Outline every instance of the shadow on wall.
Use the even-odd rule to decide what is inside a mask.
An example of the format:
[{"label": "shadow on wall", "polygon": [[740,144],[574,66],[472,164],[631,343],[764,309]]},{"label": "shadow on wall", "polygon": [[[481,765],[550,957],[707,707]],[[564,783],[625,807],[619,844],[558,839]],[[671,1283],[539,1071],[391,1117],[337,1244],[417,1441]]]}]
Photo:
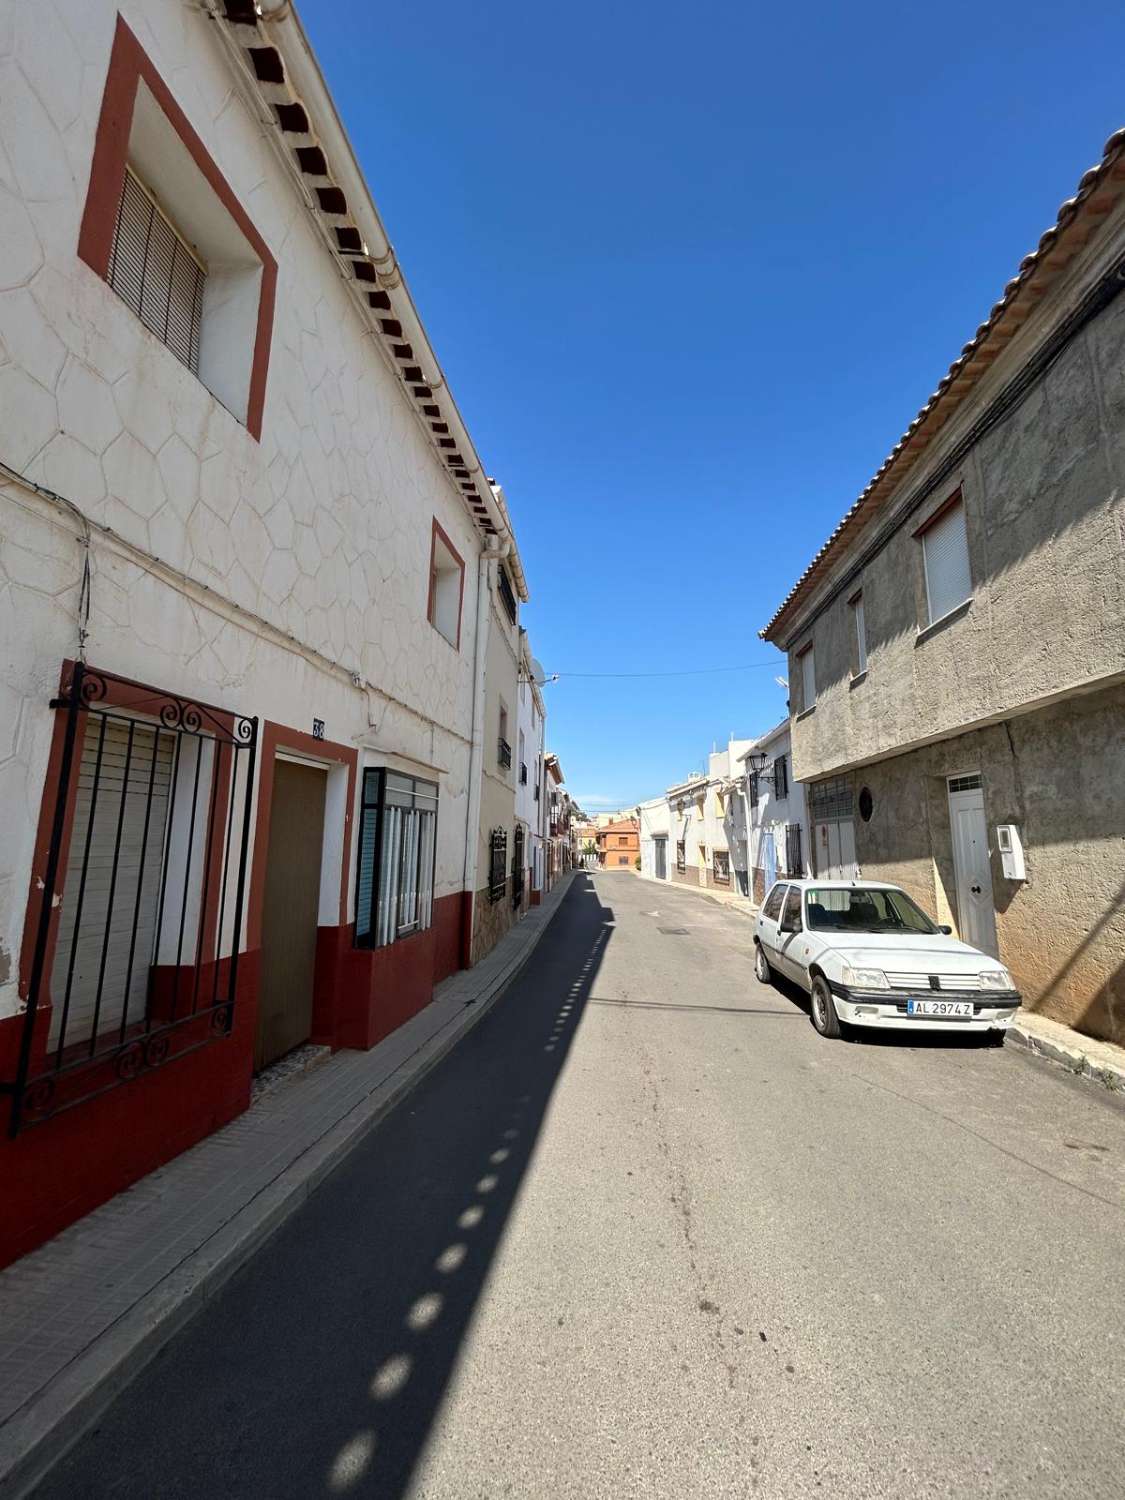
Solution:
[{"label": "shadow on wall", "polygon": [[525,970],[485,1019],[348,1158],[309,1201],[127,1392],[94,1433],[66,1458],[39,1495],[237,1494],[248,1497],[399,1497],[406,1493],[452,1376],[614,927],[612,909],[601,904],[588,877],[578,874]]}]

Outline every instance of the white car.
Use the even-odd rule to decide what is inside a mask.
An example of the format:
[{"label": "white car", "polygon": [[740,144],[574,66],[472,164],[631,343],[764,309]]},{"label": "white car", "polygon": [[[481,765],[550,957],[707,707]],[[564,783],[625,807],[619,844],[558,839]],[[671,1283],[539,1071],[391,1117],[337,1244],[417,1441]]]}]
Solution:
[{"label": "white car", "polygon": [[756,920],[755,968],[758,979],[767,984],[777,974],[794,981],[810,994],[812,1024],[824,1037],[840,1037],[843,1026],[854,1025],[915,1030],[968,1030],[988,1033],[1000,1044],[1022,1001],[1009,972],[998,960],[953,937],[950,928],[934,924],[902,889],[886,883],[858,880],[781,879],[771,889]]}]

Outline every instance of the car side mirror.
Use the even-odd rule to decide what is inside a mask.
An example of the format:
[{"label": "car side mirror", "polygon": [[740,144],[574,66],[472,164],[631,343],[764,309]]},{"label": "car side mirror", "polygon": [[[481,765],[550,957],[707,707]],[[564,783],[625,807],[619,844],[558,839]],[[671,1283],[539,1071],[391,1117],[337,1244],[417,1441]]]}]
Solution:
[{"label": "car side mirror", "polygon": [[939,931],[943,934],[948,935],[952,935],[953,931],[952,926],[945,924],[939,924]]}]

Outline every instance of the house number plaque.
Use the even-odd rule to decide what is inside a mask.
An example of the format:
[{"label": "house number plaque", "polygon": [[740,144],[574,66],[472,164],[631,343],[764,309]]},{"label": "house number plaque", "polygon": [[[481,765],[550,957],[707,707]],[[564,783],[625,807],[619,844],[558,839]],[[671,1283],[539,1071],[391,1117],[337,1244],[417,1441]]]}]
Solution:
[{"label": "house number plaque", "polygon": [[312,722],[312,735],[315,740],[323,740],[325,736],[325,721],[315,717]]}]

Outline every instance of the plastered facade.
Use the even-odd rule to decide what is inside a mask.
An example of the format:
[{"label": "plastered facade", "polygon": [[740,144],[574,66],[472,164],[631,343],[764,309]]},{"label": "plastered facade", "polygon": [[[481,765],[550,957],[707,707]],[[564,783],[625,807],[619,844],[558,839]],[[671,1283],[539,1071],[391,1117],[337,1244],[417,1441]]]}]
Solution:
[{"label": "plastered facade", "polygon": [[[0,636],[5,644],[0,687],[0,797],[7,833],[0,849],[0,1017],[18,1010],[13,954],[18,950],[60,663],[77,652],[79,598],[88,521],[91,576],[87,655],[93,665],[301,729],[323,719],[328,739],[358,747],[362,763],[389,760],[429,772],[440,782],[436,895],[462,888],[478,536],[275,154],[246,102],[206,18],[189,7],[139,0],[122,6],[127,21],[278,262],[278,285],[260,442],[162,345],[75,252],[118,7],[103,0],[48,0],[34,7],[3,1],[0,11],[0,459],[73,502],[82,517],[0,478]],[[467,560],[460,650],[426,623],[427,579],[434,517]]]}]

